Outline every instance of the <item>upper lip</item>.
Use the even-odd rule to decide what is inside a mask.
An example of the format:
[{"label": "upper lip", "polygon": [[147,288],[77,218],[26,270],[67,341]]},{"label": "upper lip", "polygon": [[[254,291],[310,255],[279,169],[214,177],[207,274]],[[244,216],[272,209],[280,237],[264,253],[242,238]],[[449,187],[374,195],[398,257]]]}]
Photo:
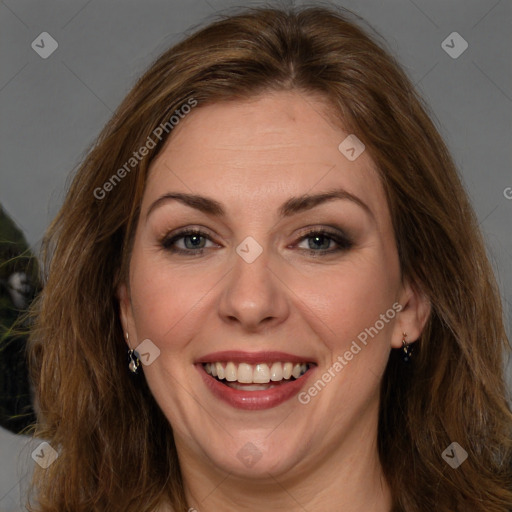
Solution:
[{"label": "upper lip", "polygon": [[231,351],[221,351],[208,354],[201,357],[195,361],[197,364],[202,363],[208,363],[228,361],[239,363],[247,363],[252,364],[272,362],[312,363],[315,363],[314,359],[310,357],[291,354],[283,352],[271,351],[248,352],[242,351]]}]

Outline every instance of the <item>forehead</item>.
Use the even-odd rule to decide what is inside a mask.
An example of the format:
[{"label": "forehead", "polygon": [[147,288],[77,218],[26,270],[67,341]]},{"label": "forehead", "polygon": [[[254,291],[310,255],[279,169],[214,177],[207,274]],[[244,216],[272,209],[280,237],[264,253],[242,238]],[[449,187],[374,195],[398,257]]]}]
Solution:
[{"label": "forehead", "polygon": [[386,216],[387,207],[383,190],[373,162],[365,150],[352,162],[340,151],[339,146],[350,134],[340,126],[335,126],[327,116],[329,106],[319,99],[294,92],[280,92],[260,96],[249,100],[225,102],[196,107],[174,128],[170,138],[151,165],[142,210],[147,209],[150,202],[171,190],[210,196],[225,204],[227,212],[234,214],[245,208],[249,210],[274,207],[293,195],[320,193],[328,189],[340,187],[361,198],[372,210],[376,217]]}]

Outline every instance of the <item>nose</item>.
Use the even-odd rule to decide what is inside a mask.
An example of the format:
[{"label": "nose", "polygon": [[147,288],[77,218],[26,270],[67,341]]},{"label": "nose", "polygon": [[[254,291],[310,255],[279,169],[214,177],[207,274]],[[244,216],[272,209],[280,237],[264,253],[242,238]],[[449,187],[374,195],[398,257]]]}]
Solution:
[{"label": "nose", "polygon": [[234,252],[232,260],[233,268],[225,277],[224,286],[219,304],[219,314],[223,322],[231,324],[237,324],[243,331],[259,331],[277,326],[286,320],[289,315],[289,303],[286,291],[288,289],[278,277],[276,270],[269,265],[269,256],[268,251],[264,249],[260,256],[253,261],[249,263]]}]

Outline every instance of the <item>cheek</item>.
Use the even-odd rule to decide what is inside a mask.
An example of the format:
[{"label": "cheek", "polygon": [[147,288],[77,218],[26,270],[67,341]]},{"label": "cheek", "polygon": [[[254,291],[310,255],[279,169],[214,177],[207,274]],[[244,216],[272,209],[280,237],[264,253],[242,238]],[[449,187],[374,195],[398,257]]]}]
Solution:
[{"label": "cheek", "polygon": [[[388,337],[397,313],[392,309],[397,297],[399,281],[399,268],[393,258],[387,258],[381,247],[379,251],[368,251],[365,255],[353,260],[346,267],[334,269],[307,279],[303,278],[301,284],[295,287],[295,292],[301,297],[308,309],[315,313],[310,317],[315,318],[324,342],[333,354],[343,353],[362,332],[361,340],[369,328],[373,336],[368,336],[368,340]],[[390,347],[385,343],[381,343],[380,347],[384,351]],[[370,328],[374,327],[377,321],[378,335]],[[385,321],[380,320],[381,315],[385,315]]]},{"label": "cheek", "polygon": [[165,346],[166,350],[178,350],[189,337],[188,331],[191,326],[198,323],[194,321],[203,306],[202,301],[214,285],[213,279],[202,273],[176,269],[164,263],[157,258],[134,255],[132,262],[132,270],[131,293],[133,311],[138,340],[148,338],[161,347]]},{"label": "cheek", "polygon": [[374,264],[369,262],[363,265],[356,264],[315,278],[302,284],[302,293],[307,299],[321,319],[329,326],[337,329],[341,325],[365,325],[369,322],[374,323],[381,313],[385,313],[392,305],[396,299],[399,281],[399,275],[396,269],[385,264],[383,259],[381,263]]}]

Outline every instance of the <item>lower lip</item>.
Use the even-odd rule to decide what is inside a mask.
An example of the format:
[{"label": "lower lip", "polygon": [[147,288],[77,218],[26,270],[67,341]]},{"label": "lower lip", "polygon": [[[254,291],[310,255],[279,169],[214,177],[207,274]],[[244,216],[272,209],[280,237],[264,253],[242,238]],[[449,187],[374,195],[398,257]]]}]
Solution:
[{"label": "lower lip", "polygon": [[247,410],[261,410],[273,408],[285,402],[297,394],[306,383],[314,369],[311,368],[302,376],[298,379],[283,384],[279,384],[272,388],[266,390],[254,391],[246,391],[232,388],[222,383],[213,377],[206,373],[201,363],[196,365],[206,385],[215,396],[235,408]]}]

